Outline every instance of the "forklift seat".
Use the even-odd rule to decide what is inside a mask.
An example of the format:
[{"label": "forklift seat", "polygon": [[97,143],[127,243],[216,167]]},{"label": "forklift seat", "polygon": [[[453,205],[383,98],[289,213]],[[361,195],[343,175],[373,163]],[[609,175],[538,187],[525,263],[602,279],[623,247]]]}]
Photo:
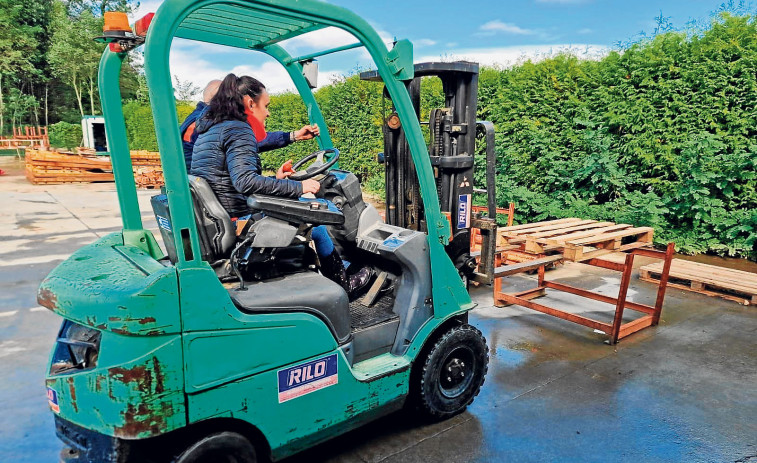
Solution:
[{"label": "forklift seat", "polygon": [[189,185],[192,196],[195,216],[203,259],[212,264],[219,260],[228,258],[236,242],[236,230],[227,211],[222,206],[207,181],[200,177],[189,175]]},{"label": "forklift seat", "polygon": [[249,284],[246,291],[229,290],[229,294],[237,307],[245,313],[263,313],[302,312],[311,314],[319,318],[327,325],[339,344],[349,341],[351,333],[351,321],[348,296],[342,287],[320,274],[313,272],[301,272],[263,281],[254,281]]}]

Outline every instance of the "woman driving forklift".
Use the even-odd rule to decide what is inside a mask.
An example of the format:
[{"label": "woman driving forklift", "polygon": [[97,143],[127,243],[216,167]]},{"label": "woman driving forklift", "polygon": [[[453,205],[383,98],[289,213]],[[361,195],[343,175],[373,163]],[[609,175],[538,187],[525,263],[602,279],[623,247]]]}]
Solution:
[{"label": "woman driving forklift", "polygon": [[[257,194],[297,198],[306,193],[318,193],[321,183],[312,179],[297,181],[286,178],[293,172],[286,169],[286,164],[279,168],[275,177],[263,176],[257,144],[266,137],[265,120],[270,114],[268,108],[270,98],[264,85],[255,78],[248,76],[238,77],[231,72],[223,80],[204,114],[196,124],[197,140],[194,146],[190,174],[206,180],[222,205],[231,217],[241,218],[251,215],[245,199],[248,195]],[[373,272],[369,267],[364,267],[348,276],[344,265],[325,227],[321,225],[313,228],[311,233],[323,275],[341,285],[351,298],[369,283]]]}]

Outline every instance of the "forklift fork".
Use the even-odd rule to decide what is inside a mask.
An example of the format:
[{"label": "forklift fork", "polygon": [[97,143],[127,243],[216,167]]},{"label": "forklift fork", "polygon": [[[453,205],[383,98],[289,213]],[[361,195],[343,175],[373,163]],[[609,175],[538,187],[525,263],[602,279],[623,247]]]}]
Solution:
[{"label": "forklift fork", "polygon": [[471,222],[471,228],[478,229],[481,237],[481,246],[480,251],[471,251],[471,257],[479,259],[478,269],[472,274],[472,280],[484,284],[493,284],[497,238],[496,205],[496,154],[494,149],[495,143],[495,132],[493,123],[489,121],[477,121],[477,130],[483,131],[485,140],[486,168],[486,190],[474,190],[475,193],[487,193],[487,207],[488,211],[486,219],[477,215]]}]

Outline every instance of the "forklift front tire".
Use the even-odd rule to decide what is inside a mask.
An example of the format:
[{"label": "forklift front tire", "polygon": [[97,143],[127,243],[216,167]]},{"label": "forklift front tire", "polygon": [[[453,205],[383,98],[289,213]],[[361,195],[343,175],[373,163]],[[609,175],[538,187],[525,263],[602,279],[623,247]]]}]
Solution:
[{"label": "forklift front tire", "polygon": [[175,461],[175,463],[254,463],[258,462],[255,448],[249,440],[240,434],[232,432],[220,432],[204,437],[186,449]]},{"label": "forklift front tire", "polygon": [[451,328],[442,334],[425,356],[418,359],[423,364],[422,369],[416,377],[416,402],[421,413],[431,419],[445,419],[464,411],[478,394],[488,372],[488,349],[485,338],[479,330],[469,324],[462,324]]}]

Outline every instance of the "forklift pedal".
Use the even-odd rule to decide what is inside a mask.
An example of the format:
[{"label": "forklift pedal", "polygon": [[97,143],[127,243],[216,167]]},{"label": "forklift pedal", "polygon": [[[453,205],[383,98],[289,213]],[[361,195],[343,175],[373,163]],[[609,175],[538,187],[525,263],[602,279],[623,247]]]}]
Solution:
[{"label": "forklift pedal", "polygon": [[361,304],[369,307],[374,304],[388,276],[387,272],[382,271],[379,274],[367,293],[366,293],[361,302]]}]

